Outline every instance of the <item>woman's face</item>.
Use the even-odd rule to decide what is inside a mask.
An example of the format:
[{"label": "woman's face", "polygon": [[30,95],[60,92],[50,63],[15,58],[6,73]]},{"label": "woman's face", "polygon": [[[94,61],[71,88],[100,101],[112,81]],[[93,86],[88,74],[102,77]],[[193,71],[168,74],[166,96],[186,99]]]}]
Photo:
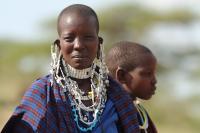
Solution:
[{"label": "woman's face", "polygon": [[70,15],[66,15],[66,16],[62,21],[60,24],[60,39],[59,37],[60,42],[60,46],[63,57],[66,63],[67,63],[71,66],[77,69],[82,69],[90,67],[97,54],[97,53],[99,46],[99,42],[97,30],[97,26],[95,18],[91,16],[87,17],[89,16],[84,17],[80,15],[76,14],[72,14]]}]

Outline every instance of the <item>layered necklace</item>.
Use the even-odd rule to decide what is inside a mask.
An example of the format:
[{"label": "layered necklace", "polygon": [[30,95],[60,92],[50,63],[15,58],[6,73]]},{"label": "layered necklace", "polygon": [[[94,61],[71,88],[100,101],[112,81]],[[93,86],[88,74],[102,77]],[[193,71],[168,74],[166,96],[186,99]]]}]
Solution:
[{"label": "layered necklace", "polygon": [[[100,118],[105,107],[105,104],[107,100],[106,88],[109,84],[109,83],[106,71],[101,69],[102,68],[101,64],[93,63],[91,67],[82,70],[78,70],[65,63],[64,59],[61,59],[61,61],[62,65],[58,64],[58,68],[54,74],[54,76],[53,76],[58,84],[60,84],[63,89],[63,92],[67,93],[69,98],[73,114],[74,114],[74,119],[77,125],[77,126],[81,131],[86,132],[93,129],[96,125]],[[74,80],[71,78],[81,79],[85,79],[90,78],[91,86],[90,84],[91,90],[88,94],[87,94],[80,89],[78,83]],[[86,106],[84,103],[84,101],[92,101],[92,105]]]},{"label": "layered necklace", "polygon": [[148,117],[147,113],[145,109],[142,105],[140,105],[138,100],[134,101],[134,104],[137,109],[137,111],[138,111],[141,122],[141,125],[139,127],[142,131],[143,129],[145,133],[147,133],[147,129],[149,125],[148,121]]}]

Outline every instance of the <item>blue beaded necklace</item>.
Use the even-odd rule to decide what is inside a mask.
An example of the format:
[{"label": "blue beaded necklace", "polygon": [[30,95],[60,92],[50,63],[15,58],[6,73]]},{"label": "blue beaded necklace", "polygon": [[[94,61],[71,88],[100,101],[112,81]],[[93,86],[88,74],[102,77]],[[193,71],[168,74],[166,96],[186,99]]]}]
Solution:
[{"label": "blue beaded necklace", "polygon": [[78,117],[77,110],[75,104],[74,104],[71,96],[69,94],[69,99],[71,104],[72,110],[74,117],[74,121],[75,121],[77,126],[79,129],[80,130],[83,132],[86,132],[90,130],[91,132],[92,130],[96,125],[99,119],[100,119],[100,115],[98,112],[97,118],[90,126],[86,128],[86,127],[81,126],[81,124],[79,120],[79,115]]}]

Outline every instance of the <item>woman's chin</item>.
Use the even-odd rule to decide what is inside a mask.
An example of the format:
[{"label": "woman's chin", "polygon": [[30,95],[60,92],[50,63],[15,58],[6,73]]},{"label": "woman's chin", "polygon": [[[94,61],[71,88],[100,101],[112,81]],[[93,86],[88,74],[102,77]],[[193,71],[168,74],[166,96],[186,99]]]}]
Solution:
[{"label": "woman's chin", "polygon": [[85,63],[86,64],[82,63],[76,63],[72,65],[73,68],[81,70],[81,69],[85,69],[90,67],[92,65],[88,65]]}]

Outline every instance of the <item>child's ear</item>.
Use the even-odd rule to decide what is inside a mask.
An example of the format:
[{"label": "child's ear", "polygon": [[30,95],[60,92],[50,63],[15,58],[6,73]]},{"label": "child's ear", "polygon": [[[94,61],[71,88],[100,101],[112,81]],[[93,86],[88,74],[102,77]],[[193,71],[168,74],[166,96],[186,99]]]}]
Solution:
[{"label": "child's ear", "polygon": [[116,77],[116,80],[122,84],[127,84],[127,79],[128,81],[127,77],[127,73],[128,75],[127,71],[126,71],[123,69],[119,67],[118,67],[116,71],[116,75],[115,73]]}]

